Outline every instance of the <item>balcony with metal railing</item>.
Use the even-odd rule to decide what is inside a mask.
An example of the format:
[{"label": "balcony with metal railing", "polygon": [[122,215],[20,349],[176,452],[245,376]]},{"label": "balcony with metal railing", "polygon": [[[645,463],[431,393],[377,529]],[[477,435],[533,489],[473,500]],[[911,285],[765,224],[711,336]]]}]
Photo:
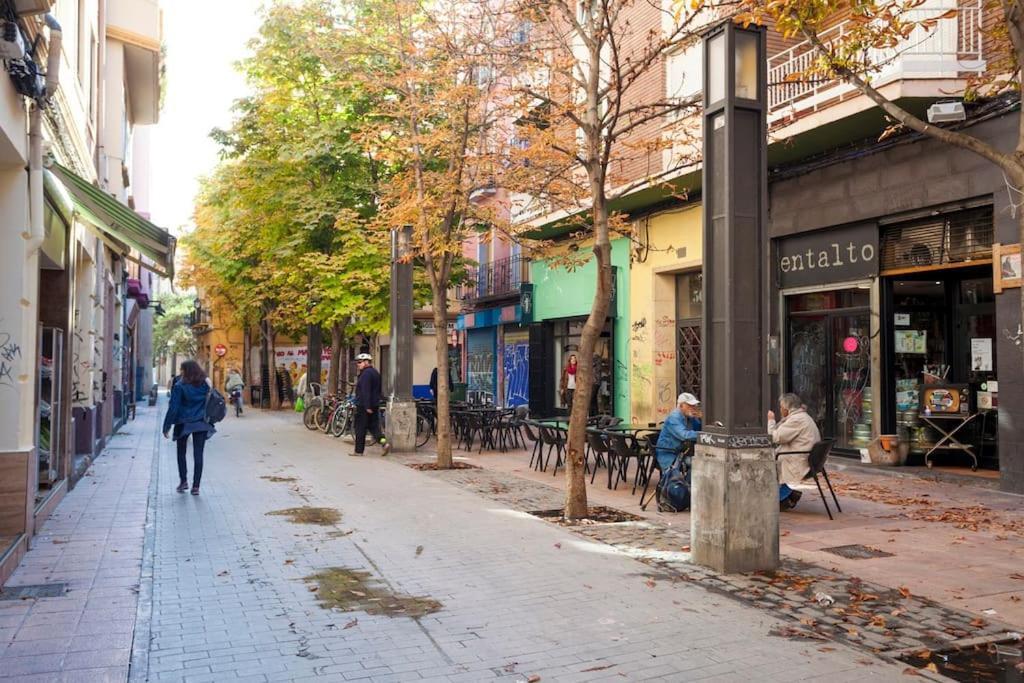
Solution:
[{"label": "balcony with metal railing", "polygon": [[480,264],[475,270],[470,282],[460,287],[456,295],[459,300],[468,303],[500,299],[519,296],[520,285],[529,281],[529,259],[519,254],[509,257]]},{"label": "balcony with metal railing", "polygon": [[[917,29],[903,41],[890,48],[869,50],[866,59],[878,69],[870,74],[872,84],[878,89],[897,80],[956,80],[984,70],[982,19],[983,8],[980,0],[927,0],[921,6],[910,11],[907,18],[914,21],[933,19],[950,10],[956,10],[955,15],[939,20],[932,30]],[[770,122],[818,110],[829,106],[853,91],[853,86],[837,81],[803,79],[802,74],[813,65],[817,55],[808,40],[769,57],[769,92]],[[847,20],[822,32],[819,36],[826,45],[839,41],[854,25],[853,20]],[[943,94],[937,90],[935,96]]]}]

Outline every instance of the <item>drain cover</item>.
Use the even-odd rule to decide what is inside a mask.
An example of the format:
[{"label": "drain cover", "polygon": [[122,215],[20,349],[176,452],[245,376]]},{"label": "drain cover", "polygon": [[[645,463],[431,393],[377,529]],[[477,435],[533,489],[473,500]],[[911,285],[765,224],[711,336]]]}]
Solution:
[{"label": "drain cover", "polygon": [[893,556],[893,554],[871,547],[859,544],[846,545],[824,548],[821,550],[849,559],[868,559]]},{"label": "drain cover", "polygon": [[55,597],[61,597],[65,595],[66,591],[66,584],[62,582],[46,584],[14,586],[7,586],[0,590],[0,600],[18,600]]}]

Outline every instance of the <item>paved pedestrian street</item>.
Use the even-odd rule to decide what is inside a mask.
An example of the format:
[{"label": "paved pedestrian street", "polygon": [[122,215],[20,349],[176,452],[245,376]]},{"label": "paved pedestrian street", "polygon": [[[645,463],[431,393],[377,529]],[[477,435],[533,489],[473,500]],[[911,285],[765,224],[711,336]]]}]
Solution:
[{"label": "paved pedestrian street", "polygon": [[[560,492],[552,486],[488,469],[424,472],[405,466],[425,456],[347,458],[351,445],[304,429],[295,414],[249,411],[240,419],[228,417],[208,446],[201,496],[178,494],[173,443],[159,437],[157,408],[142,409],[48,521],[9,586],[67,581],[68,593],[59,597],[0,602],[0,677],[26,681],[273,681],[300,680],[442,681],[738,680],[900,680],[907,667],[884,655],[905,646],[930,645],[929,625],[958,627],[965,638],[995,634],[1005,627],[995,622],[971,626],[971,617],[923,599],[902,597],[823,567],[788,559],[778,577],[721,577],[689,564],[685,534],[648,521],[568,529],[525,513],[560,506]],[[826,586],[840,603],[852,591],[884,606],[889,619],[917,621],[917,632],[896,623],[878,632],[832,615],[805,593]]]}]

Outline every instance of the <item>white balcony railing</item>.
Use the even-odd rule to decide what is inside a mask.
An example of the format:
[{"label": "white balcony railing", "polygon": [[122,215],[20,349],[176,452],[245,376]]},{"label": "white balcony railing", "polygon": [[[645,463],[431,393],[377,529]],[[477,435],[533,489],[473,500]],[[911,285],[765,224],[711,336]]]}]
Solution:
[{"label": "white balcony railing", "polygon": [[[878,69],[870,75],[876,87],[900,78],[956,78],[983,70],[985,65],[982,57],[981,0],[969,0],[958,5],[956,0],[930,0],[909,13],[909,19],[919,21],[936,17],[951,9],[958,9],[957,16],[940,20],[932,30],[918,29],[896,47],[883,50],[870,50],[866,57]],[[797,76],[811,67],[817,55],[809,42],[805,41],[769,58],[769,106],[774,118],[786,113],[786,109],[801,110],[813,109],[852,88],[836,81],[813,81]],[[853,27],[853,21],[845,21],[821,33],[821,39],[826,45],[838,41]]]}]

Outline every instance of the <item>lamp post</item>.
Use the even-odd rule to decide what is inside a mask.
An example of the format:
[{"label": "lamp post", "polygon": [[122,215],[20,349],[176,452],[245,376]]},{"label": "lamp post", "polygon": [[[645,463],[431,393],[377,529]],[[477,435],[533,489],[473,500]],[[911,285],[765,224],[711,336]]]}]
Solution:
[{"label": "lamp post", "polygon": [[767,203],[766,124],[767,92],[765,30],[759,27],[741,28],[728,20],[704,36],[703,206],[704,252],[703,382],[705,423],[695,453],[692,476],[692,549],[694,561],[726,573],[774,569],[778,563],[778,486],[775,462],[766,426],[764,395],[766,363],[765,252]]}]

